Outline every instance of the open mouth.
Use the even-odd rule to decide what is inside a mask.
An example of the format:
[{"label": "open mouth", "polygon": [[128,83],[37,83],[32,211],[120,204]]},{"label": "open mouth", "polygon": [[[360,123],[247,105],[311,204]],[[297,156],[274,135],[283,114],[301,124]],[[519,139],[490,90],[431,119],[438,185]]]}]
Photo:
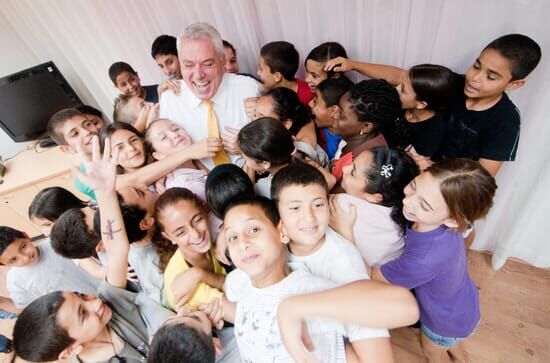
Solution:
[{"label": "open mouth", "polygon": [[319,227],[317,226],[309,226],[311,227],[306,227],[300,228],[300,231],[309,234],[316,234],[319,229]]},{"label": "open mouth", "polygon": [[211,82],[209,81],[205,81],[207,82],[193,82],[193,84],[196,88],[200,89],[204,89],[208,87],[209,86]]},{"label": "open mouth", "polygon": [[465,85],[465,91],[470,93],[474,93],[478,91],[478,89],[477,88],[472,86],[468,81]]}]

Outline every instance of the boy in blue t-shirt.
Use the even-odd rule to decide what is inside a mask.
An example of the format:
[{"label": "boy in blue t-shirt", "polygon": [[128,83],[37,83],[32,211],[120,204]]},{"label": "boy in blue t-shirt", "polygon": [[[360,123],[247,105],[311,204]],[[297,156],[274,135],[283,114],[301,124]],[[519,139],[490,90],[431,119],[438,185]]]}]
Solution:
[{"label": "boy in blue t-shirt", "polygon": [[109,76],[116,88],[123,94],[131,96],[137,96],[145,99],[145,101],[153,103],[158,103],[159,98],[157,89],[158,85],[142,86],[138,74],[128,63],[122,62],[114,62],[109,69]]}]

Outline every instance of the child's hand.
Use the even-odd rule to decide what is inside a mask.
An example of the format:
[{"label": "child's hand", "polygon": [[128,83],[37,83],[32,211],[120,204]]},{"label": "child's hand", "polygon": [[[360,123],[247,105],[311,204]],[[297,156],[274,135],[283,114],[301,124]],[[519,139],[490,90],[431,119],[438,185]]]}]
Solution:
[{"label": "child's hand", "polygon": [[277,313],[277,318],[281,339],[287,351],[296,362],[318,363],[322,362],[312,353],[314,347],[310,338],[305,324],[302,318],[293,307],[291,302],[292,298],[285,300],[279,305]]},{"label": "child's hand", "polygon": [[220,138],[209,137],[194,143],[185,148],[185,152],[189,154],[189,159],[196,160],[212,157],[223,147],[222,142]]},{"label": "child's hand", "polygon": [[220,133],[223,143],[224,149],[230,154],[236,155],[241,153],[240,149],[238,145],[238,137],[239,129],[234,128],[225,126],[226,133]]},{"label": "child's hand", "polygon": [[94,136],[92,140],[92,156],[87,155],[82,149],[80,145],[77,146],[77,150],[80,155],[81,160],[84,160],[83,164],[86,171],[84,173],[76,167],[73,168],[73,171],[81,181],[93,189],[97,193],[114,191],[116,178],[119,150],[115,148],[111,153],[111,145],[109,137],[105,140],[104,153],[102,154],[100,149],[99,136]]},{"label": "child's hand", "polygon": [[353,65],[353,61],[343,57],[337,57],[326,62],[324,69],[325,72],[331,71],[336,72],[345,72],[350,71],[354,69]]},{"label": "child's hand", "polygon": [[128,266],[127,271],[127,280],[128,280],[135,283],[139,283],[139,280],[137,274],[131,266]]},{"label": "child's hand", "polygon": [[166,192],[166,176],[165,176],[161,178],[154,183],[156,193],[160,195],[160,194],[164,193],[165,190]]},{"label": "child's hand", "polygon": [[215,252],[217,260],[227,265],[231,265],[231,263],[227,257],[226,253],[227,251],[227,241],[226,241],[223,227],[221,227],[219,232],[218,233],[215,245]]},{"label": "child's hand", "polygon": [[329,200],[330,214],[329,224],[331,228],[332,228],[341,235],[348,240],[355,243],[353,232],[353,228],[356,222],[357,214],[355,205],[349,202],[349,212],[345,212],[340,205],[338,199],[338,195],[331,195]]},{"label": "child's hand", "polygon": [[147,113],[146,124],[146,129],[150,124],[151,122],[159,118],[159,103],[157,103],[155,104],[150,106],[149,108],[149,112]]},{"label": "child's hand", "polygon": [[255,119],[255,106],[258,99],[258,97],[249,97],[244,100],[244,107],[246,115],[252,120]]},{"label": "child's hand", "polygon": [[181,90],[180,82],[177,80],[168,80],[158,85],[157,89],[159,97],[164,91],[168,90],[171,90],[175,95],[179,95]]},{"label": "child's hand", "polygon": [[193,267],[188,270],[176,276],[176,277],[172,283],[172,289],[174,296],[174,300],[176,303],[176,311],[180,307],[184,305],[193,295],[198,285],[201,281],[202,277],[202,269],[195,267]]},{"label": "child's hand", "polygon": [[420,170],[421,171],[423,171],[429,167],[435,163],[427,156],[425,156],[418,154],[414,147],[415,146],[409,145],[410,146],[405,149],[405,151],[415,162]]},{"label": "child's hand", "polygon": [[212,323],[212,325],[218,329],[222,329],[224,324],[223,315],[222,298],[212,298],[210,302],[199,306],[199,310],[205,313]]}]

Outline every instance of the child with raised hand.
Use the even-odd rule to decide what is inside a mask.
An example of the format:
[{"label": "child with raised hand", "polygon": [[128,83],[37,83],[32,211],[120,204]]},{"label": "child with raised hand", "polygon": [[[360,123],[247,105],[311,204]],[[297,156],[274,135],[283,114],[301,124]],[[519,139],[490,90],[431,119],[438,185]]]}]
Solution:
[{"label": "child with raised hand", "polygon": [[[225,286],[228,300],[237,303],[234,322],[236,335],[242,360],[258,362],[290,361],[291,357],[283,345],[276,322],[277,309],[282,300],[291,296],[320,291],[334,287],[334,283],[311,274],[305,270],[291,271],[288,267],[284,245],[290,240],[282,231],[278,212],[273,202],[263,197],[239,198],[227,208],[224,220],[224,233],[231,259],[237,268],[227,276]],[[343,339],[348,333],[342,324],[315,316],[307,320],[306,324],[315,352],[309,353],[326,362],[344,361],[356,354],[351,348],[347,350]],[[397,322],[391,319],[398,315],[402,316],[402,309],[410,310],[411,301],[409,292],[402,288],[368,282],[364,286],[375,285],[381,289],[372,294],[370,298],[379,297],[387,293],[395,293],[396,311],[389,313],[381,310],[375,319],[368,313],[355,312],[366,319],[358,318],[364,325],[375,325],[380,328],[405,324],[410,322],[411,316]],[[393,361],[385,349],[371,355],[372,360],[378,362]],[[369,311],[378,311],[381,306],[380,301],[369,305]]]},{"label": "child with raised hand", "polygon": [[257,74],[263,85],[263,92],[276,87],[284,87],[296,92],[301,102],[306,106],[314,96],[305,81],[294,78],[299,66],[299,55],[293,44],[285,41],[275,41],[264,45],[260,51],[259,64]]},{"label": "child with raised hand", "polygon": [[[188,147],[192,144],[191,138],[187,133],[184,128],[167,119],[157,119],[149,125],[144,136],[147,148],[153,159],[161,161]],[[189,160],[182,164],[176,169],[167,174],[162,183],[157,182],[155,185],[159,193],[169,188],[176,187],[184,187],[190,190],[204,201],[205,199],[205,183],[207,175],[206,168],[200,161]]]},{"label": "child with raised hand", "polygon": [[[445,137],[442,145],[441,156],[449,158],[464,157],[478,160],[494,177],[504,161],[513,161],[516,155],[519,137],[520,119],[517,109],[505,92],[521,88],[525,83],[525,79],[539,63],[541,56],[540,46],[530,38],[521,34],[509,34],[498,38],[488,44],[464,75],[454,74],[456,91],[450,101],[451,113]],[[344,71],[355,70],[372,78],[383,78],[393,84],[406,83],[408,76],[408,71],[396,67],[353,61],[340,57],[327,62],[325,70]],[[430,160],[423,160],[427,165]]]},{"label": "child with raised hand", "polygon": [[294,138],[294,144],[297,150],[302,152],[309,158],[323,167],[328,166],[328,157],[322,148],[317,144],[317,140],[315,124],[312,120],[308,108],[301,103],[296,93],[287,88],[282,87],[278,87],[270,90],[263,94],[256,102],[254,112],[254,119],[265,117],[271,117],[277,119],[282,122],[291,133]]},{"label": "child with raised hand", "polygon": [[343,137],[332,164],[332,174],[339,180],[342,176],[343,167],[351,163],[352,159],[364,150],[376,147],[387,147],[386,139],[383,134],[401,114],[400,101],[396,90],[387,82],[383,80],[366,80],[353,85],[340,99],[339,105],[340,111],[333,124],[333,132]]},{"label": "child with raised hand", "polygon": [[278,170],[289,164],[295,152],[292,136],[280,121],[269,117],[263,117],[249,123],[240,130],[238,136],[238,144],[245,161],[245,169],[251,180],[255,181],[255,173],[262,174],[267,174],[267,176],[258,180],[255,184],[256,193],[261,196],[270,197],[270,190],[272,178]]},{"label": "child with raised hand", "polygon": [[331,204],[343,210],[353,207],[356,219],[352,229],[348,228],[347,223],[340,225],[339,214],[331,215],[331,225],[336,231],[355,243],[367,265],[372,267],[381,265],[398,257],[402,254],[404,246],[404,233],[409,223],[403,215],[402,211],[404,194],[403,189],[413,179],[418,175],[418,168],[415,163],[404,151],[381,148],[375,148],[370,150],[365,150],[355,157],[351,164],[344,167],[341,185],[345,193],[335,195]]},{"label": "child with raised hand", "polygon": [[153,242],[160,257],[159,267],[164,273],[164,291],[170,308],[176,310],[183,306],[192,310],[198,310],[201,305],[209,303],[212,298],[221,298],[223,294],[221,292],[225,278],[225,270],[216,259],[214,251],[208,218],[208,210],[202,201],[190,191],[184,188],[171,188],[162,194],[157,201],[154,214],[155,226],[155,234]]},{"label": "child with raised hand", "polygon": [[67,361],[75,359],[82,361],[107,362],[114,358],[131,362],[144,360],[147,356],[149,336],[172,314],[147,298],[125,290],[129,247],[115,190],[117,150],[111,158],[109,141],[107,140],[104,154],[101,156],[97,135],[93,141],[92,160],[87,159],[85,163],[86,174],[80,173],[79,177],[95,190],[102,213],[101,217],[102,235],[109,259],[107,277],[98,288],[99,297],[71,292],[56,291],[36,300],[23,310],[14,326],[14,349],[17,356],[28,361],[41,362],[58,360]]},{"label": "child with raised hand", "polygon": [[449,159],[433,165],[409,183],[404,191],[403,214],[413,225],[406,230],[406,245],[402,256],[381,266],[372,272],[372,278],[414,289],[420,309],[421,340],[424,353],[430,362],[449,362],[449,354],[459,360],[464,362],[464,354],[458,343],[473,334],[480,320],[479,299],[477,288],[469,276],[464,241],[461,232],[472,222],[485,216],[491,207],[496,189],[495,180],[479,163],[468,159]]},{"label": "child with raised hand", "polygon": [[158,85],[141,86],[141,82],[137,72],[127,63],[123,62],[115,62],[109,67],[108,74],[115,87],[121,94],[131,96],[137,96],[147,101],[155,104],[158,103],[159,98],[157,89]]},{"label": "child with raised hand", "polygon": [[117,179],[117,190],[130,186],[140,189],[144,189],[166,175],[187,162],[191,160],[200,159],[213,156],[222,146],[221,141],[217,138],[208,138],[192,144],[185,148],[177,151],[165,158],[146,165],[147,161],[147,156],[145,144],[139,132],[129,124],[114,122],[103,129],[100,136],[102,142],[107,138],[111,138],[111,143],[113,147],[119,149],[120,155],[118,159],[119,165],[119,169],[122,173]]}]

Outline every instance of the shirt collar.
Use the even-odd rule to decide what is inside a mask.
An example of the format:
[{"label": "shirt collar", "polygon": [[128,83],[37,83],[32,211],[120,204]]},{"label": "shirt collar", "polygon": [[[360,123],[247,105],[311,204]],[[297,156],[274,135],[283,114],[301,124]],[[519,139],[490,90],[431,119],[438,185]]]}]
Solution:
[{"label": "shirt collar", "polygon": [[[224,106],[227,102],[228,94],[225,90],[228,86],[227,87],[228,82],[227,79],[229,75],[225,72],[221,83],[215,95],[211,99],[214,105],[218,104]],[[202,104],[202,100],[198,98],[192,93],[190,89],[188,90],[191,94],[190,103],[193,108],[198,108]],[[183,80],[181,82],[185,83]]]}]

